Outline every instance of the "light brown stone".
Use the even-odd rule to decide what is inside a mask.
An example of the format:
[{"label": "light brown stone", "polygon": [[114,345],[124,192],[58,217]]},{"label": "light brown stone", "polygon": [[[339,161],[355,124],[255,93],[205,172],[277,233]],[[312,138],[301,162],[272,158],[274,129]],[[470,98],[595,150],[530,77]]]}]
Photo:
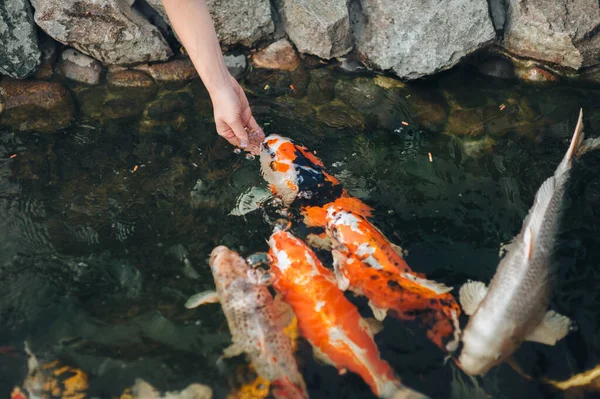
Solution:
[{"label": "light brown stone", "polygon": [[282,39],[270,45],[253,55],[252,60],[254,66],[260,68],[293,71],[299,66],[299,59],[295,51],[289,41],[285,39]]}]

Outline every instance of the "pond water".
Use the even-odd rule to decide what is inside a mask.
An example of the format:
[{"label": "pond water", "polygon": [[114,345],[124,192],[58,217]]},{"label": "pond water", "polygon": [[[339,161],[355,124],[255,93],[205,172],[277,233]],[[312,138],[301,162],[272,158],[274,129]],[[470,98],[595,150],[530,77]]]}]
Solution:
[{"label": "pond water", "polygon": [[[207,261],[211,249],[223,243],[244,255],[266,250],[271,228],[261,210],[242,216],[229,216],[238,196],[254,185],[264,187],[258,162],[236,153],[214,133],[209,99],[198,80],[185,87],[163,89],[145,105],[128,99],[138,110],[126,115],[106,111],[111,99],[101,88],[75,88],[79,115],[72,128],[53,135],[24,134],[3,129],[0,136],[0,346],[17,348],[14,353],[0,354],[0,397],[7,399],[13,386],[23,383],[27,370],[23,344],[26,339],[37,356],[46,361],[56,359],[85,371],[90,377],[89,397],[117,397],[139,377],[162,390],[180,390],[194,381],[212,386],[216,398],[227,397],[235,367],[244,364],[244,358],[231,359],[220,369],[214,362],[231,340],[224,317],[217,304],[188,310],[182,305],[191,294],[214,287]],[[376,209],[374,222],[391,240],[408,250],[407,261],[412,268],[457,289],[468,279],[489,281],[498,263],[499,246],[517,233],[540,184],[553,172],[567,149],[579,108],[583,108],[587,135],[594,137],[600,124],[600,90],[563,86],[533,86],[482,77],[468,69],[457,69],[426,82],[407,86],[380,77],[351,75],[324,68],[291,73],[252,71],[244,80],[256,118],[266,132],[289,136],[314,150],[348,190]],[[552,306],[575,321],[578,328],[554,347],[525,343],[515,356],[528,374],[561,380],[600,363],[600,273],[597,268],[600,257],[600,155],[590,153],[575,165],[560,237],[560,265]],[[387,318],[384,331],[375,337],[383,356],[408,385],[435,398],[548,398],[573,397],[521,377],[505,364],[494,369],[474,387],[473,382],[444,361],[442,353],[426,339],[424,328]],[[338,376],[335,369],[315,363],[307,345],[301,345],[298,355],[311,398],[373,398],[367,386],[355,375]],[[366,303],[352,298],[368,316]]]}]

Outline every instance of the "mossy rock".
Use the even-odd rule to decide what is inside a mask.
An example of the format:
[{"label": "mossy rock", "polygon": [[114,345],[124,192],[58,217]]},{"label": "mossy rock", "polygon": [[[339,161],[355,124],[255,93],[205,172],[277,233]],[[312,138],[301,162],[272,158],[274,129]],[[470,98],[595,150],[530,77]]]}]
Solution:
[{"label": "mossy rock", "polygon": [[321,105],[333,100],[335,96],[335,80],[332,72],[327,68],[320,68],[311,70],[310,78],[310,82],[308,86],[306,95],[309,102],[314,105]]},{"label": "mossy rock", "polygon": [[348,104],[359,110],[371,110],[381,103],[385,95],[384,90],[380,87],[370,78],[359,77],[351,80],[342,79],[338,81],[335,88],[336,98],[347,104]]},{"label": "mossy rock", "polygon": [[29,80],[16,80],[5,77],[0,83],[0,97],[5,98],[4,112],[0,117],[0,125],[6,126],[19,131],[28,132],[53,133],[69,127],[73,120],[75,108],[73,99],[68,89],[60,83]]},{"label": "mossy rock", "polygon": [[162,92],[157,99],[150,103],[148,105],[144,113],[147,118],[155,120],[171,120],[177,114],[188,111],[194,110],[194,101],[190,94],[186,91],[179,91],[175,92]]},{"label": "mossy rock", "polygon": [[365,124],[365,119],[363,114],[357,110],[339,101],[336,100],[317,108],[317,114],[319,121],[333,128],[344,128],[348,127],[353,128],[364,128]]}]

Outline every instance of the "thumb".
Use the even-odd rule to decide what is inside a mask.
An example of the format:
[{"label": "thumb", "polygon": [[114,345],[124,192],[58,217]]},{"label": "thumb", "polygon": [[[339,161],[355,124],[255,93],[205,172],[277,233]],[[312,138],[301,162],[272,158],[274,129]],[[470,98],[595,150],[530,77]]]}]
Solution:
[{"label": "thumb", "polygon": [[234,133],[237,138],[238,138],[240,145],[241,148],[246,148],[248,145],[248,135],[240,119],[236,119],[230,126]]}]

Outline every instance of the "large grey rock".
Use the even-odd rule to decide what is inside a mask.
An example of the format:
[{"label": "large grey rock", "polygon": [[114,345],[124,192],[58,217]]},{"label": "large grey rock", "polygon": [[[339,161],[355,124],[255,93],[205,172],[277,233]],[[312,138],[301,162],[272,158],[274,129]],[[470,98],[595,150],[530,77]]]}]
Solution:
[{"label": "large grey rock", "polygon": [[83,53],[91,56],[107,65],[116,64],[129,64],[142,62],[166,60],[172,55],[172,51],[158,30],[147,21],[135,10],[131,8],[130,1],[124,0],[104,0],[100,2],[93,0],[31,0],[35,10],[34,18],[39,27],[56,40],[75,48]]},{"label": "large grey rock", "polygon": [[316,0],[279,0],[278,8],[285,31],[301,53],[312,54],[325,59],[329,59],[344,55],[350,51],[352,47],[350,29],[350,24],[347,0],[332,0],[328,1]]},{"label": "large grey rock", "polygon": [[492,41],[495,35],[486,0],[447,0],[442,2],[431,0],[405,0],[400,4],[387,0],[362,0],[354,6],[362,9],[352,8],[352,17],[353,31],[358,51],[372,66],[384,70],[392,69],[400,78],[414,79],[450,68],[459,62],[464,57]]},{"label": "large grey rock", "polygon": [[576,1],[566,0],[508,0],[508,11],[505,29],[505,48],[516,55],[554,63],[566,67],[577,69],[599,63],[597,59],[600,54],[600,36],[597,31],[600,26],[600,6],[598,0],[580,0]]},{"label": "large grey rock", "polygon": [[28,0],[2,0],[0,3],[0,73],[8,75],[15,78],[21,79],[33,74],[40,64],[41,52],[38,45],[35,26],[32,15],[30,6]]},{"label": "large grey rock", "polygon": [[[274,32],[274,24],[271,18],[271,10],[269,0],[206,0],[208,6],[214,22],[215,28],[221,44],[226,45],[233,45],[238,44],[249,47],[260,41],[268,38],[268,36]],[[146,0],[148,4],[154,8],[163,18],[166,21],[170,23],[161,0]]]}]

